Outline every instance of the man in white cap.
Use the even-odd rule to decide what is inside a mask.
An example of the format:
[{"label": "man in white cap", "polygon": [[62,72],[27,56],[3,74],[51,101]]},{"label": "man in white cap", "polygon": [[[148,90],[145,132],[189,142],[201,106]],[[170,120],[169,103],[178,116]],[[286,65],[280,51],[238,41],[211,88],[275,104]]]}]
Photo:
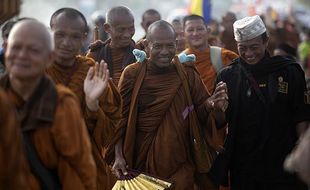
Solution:
[{"label": "man in white cap", "polygon": [[284,159],[291,151],[294,147],[300,135],[304,132],[307,127],[307,123],[310,119],[310,93],[307,92],[304,74],[300,66],[292,60],[279,56],[271,57],[266,50],[268,45],[269,38],[264,23],[258,15],[237,20],[234,24],[234,34],[240,58],[234,60],[231,65],[220,72],[216,81],[222,81],[227,83],[229,99],[229,105],[226,111],[226,117],[229,127],[229,131],[225,145],[225,151],[219,154],[210,172],[210,177],[216,182],[223,185],[227,185],[229,172],[231,190],[265,190],[269,189],[294,190],[307,190],[307,187],[295,176],[284,171],[283,166]]}]

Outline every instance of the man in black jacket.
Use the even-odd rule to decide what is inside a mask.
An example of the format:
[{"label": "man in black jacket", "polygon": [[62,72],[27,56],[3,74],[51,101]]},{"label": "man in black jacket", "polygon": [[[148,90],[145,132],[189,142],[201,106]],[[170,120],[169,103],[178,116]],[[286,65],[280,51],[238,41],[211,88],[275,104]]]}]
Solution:
[{"label": "man in black jacket", "polygon": [[265,190],[269,189],[294,190],[306,190],[307,188],[296,176],[288,173],[283,170],[283,163],[285,158],[291,151],[294,147],[300,134],[307,128],[307,123],[310,119],[310,99],[306,87],[304,73],[301,68],[295,61],[279,56],[271,57],[266,51],[269,38],[264,24],[259,16],[253,16],[239,20],[234,23],[234,34],[240,57],[236,60],[219,74],[217,80],[226,82],[227,84],[229,99],[229,106],[226,112],[226,117],[229,127],[229,131],[225,146],[225,151],[219,155],[213,166],[210,173],[210,177],[220,184],[227,184],[228,170],[230,173],[230,182],[231,190]]}]

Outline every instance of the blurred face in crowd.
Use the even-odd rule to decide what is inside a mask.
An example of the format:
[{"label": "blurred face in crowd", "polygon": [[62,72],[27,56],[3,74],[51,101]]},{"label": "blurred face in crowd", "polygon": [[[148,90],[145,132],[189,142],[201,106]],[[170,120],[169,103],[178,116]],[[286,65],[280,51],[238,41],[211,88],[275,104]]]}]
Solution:
[{"label": "blurred face in crowd", "polygon": [[114,15],[113,18],[113,22],[109,23],[105,23],[104,26],[106,32],[109,33],[111,39],[111,43],[112,47],[119,48],[129,46],[132,41],[132,38],[135,32],[134,20],[133,16],[128,14],[128,15],[124,17],[119,15]]},{"label": "blurred face in crowd", "polygon": [[47,66],[53,61],[53,54],[50,34],[48,32],[44,25],[39,23],[36,21],[20,21],[20,23],[17,23],[12,30],[8,39],[7,43],[7,47],[5,55],[5,60],[10,79],[15,79],[25,81],[35,81],[41,78],[43,75]]},{"label": "blurred face in crowd", "polygon": [[161,68],[167,67],[171,65],[171,62],[175,55],[176,51],[176,37],[172,27],[155,27],[157,26],[150,28],[151,30],[147,32],[151,33],[147,36],[146,45],[146,50],[149,56],[150,62]]},{"label": "blurred face in crowd", "polygon": [[177,52],[182,52],[185,48],[185,39],[184,34],[183,27],[181,23],[173,23],[172,25],[174,29],[176,34],[177,46]]},{"label": "blurred face in crowd", "polygon": [[160,15],[158,14],[144,14],[143,17],[141,24],[142,28],[143,27],[145,31],[146,32],[149,26],[156,21],[160,20]]},{"label": "blurred face in crowd", "polygon": [[242,59],[249,64],[256,64],[264,57],[268,44],[268,40],[263,40],[262,36],[259,36],[255,38],[247,41],[241,42],[237,42],[237,46],[239,54]]},{"label": "blurred face in crowd", "polygon": [[187,20],[184,24],[184,30],[185,38],[189,46],[194,49],[198,49],[202,50],[206,48],[207,48],[207,43],[209,32],[209,31],[203,20],[199,19],[194,19],[196,20]]},{"label": "blurred face in crowd", "polygon": [[75,57],[80,54],[80,51],[83,45],[83,43],[86,37],[85,27],[85,23],[84,23],[82,18],[78,17],[74,19],[69,18],[63,13],[61,13],[55,17],[53,23],[52,28],[54,36],[55,46],[56,58],[59,63],[65,63],[65,61],[71,60],[75,60]]}]

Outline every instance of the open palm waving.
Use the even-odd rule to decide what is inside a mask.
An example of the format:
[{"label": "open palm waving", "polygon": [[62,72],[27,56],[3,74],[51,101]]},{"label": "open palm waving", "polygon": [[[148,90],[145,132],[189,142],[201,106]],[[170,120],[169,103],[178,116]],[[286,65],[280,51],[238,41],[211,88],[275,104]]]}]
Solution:
[{"label": "open palm waving", "polygon": [[96,62],[95,66],[94,66],[90,68],[84,81],[84,90],[86,103],[88,108],[92,111],[97,111],[99,108],[99,98],[103,93],[108,83],[109,75],[109,71],[107,68],[107,64],[102,60],[100,63]]}]

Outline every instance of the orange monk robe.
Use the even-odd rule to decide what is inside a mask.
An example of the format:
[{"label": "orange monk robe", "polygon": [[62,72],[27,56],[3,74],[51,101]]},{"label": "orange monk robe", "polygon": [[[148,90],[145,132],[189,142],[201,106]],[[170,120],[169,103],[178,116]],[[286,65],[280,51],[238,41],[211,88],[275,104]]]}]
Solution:
[{"label": "orange monk robe", "polygon": [[90,50],[87,54],[87,57],[92,57],[95,61],[99,62],[103,60],[108,64],[108,68],[110,72],[110,75],[113,80],[114,83],[117,87],[122,72],[126,66],[130,64],[135,62],[136,60],[132,52],[133,49],[140,49],[142,48],[142,44],[135,44],[134,41],[128,46],[120,48],[112,48],[110,44],[111,44],[111,39],[106,40],[108,41],[102,42],[97,42],[93,44],[95,45],[91,45]]},{"label": "orange monk robe", "polygon": [[9,104],[9,100],[4,91],[0,90],[0,189],[3,190],[7,189],[9,190],[30,189],[25,186],[25,174],[21,163],[23,154],[21,140],[21,132],[18,126],[17,122],[17,118],[14,111],[12,107],[13,106]]},{"label": "orange monk robe", "polygon": [[[215,69],[212,65],[210,55],[210,48],[208,48],[203,51],[199,51],[189,48],[184,51],[187,54],[195,54],[196,58],[195,66],[200,74],[201,77],[209,92],[212,93],[214,90],[215,85],[215,81],[217,74]],[[222,49],[221,54],[223,66],[224,67],[231,63],[232,60],[238,57],[239,56],[235,53],[231,51],[226,49]]]},{"label": "orange monk robe", "polygon": [[[80,190],[96,190],[96,180],[92,177],[96,175],[96,169],[94,160],[91,151],[91,146],[84,120],[83,120],[77,97],[68,89],[62,86],[55,87],[51,80],[44,76],[27,102],[22,99],[12,88],[7,75],[1,79],[1,86],[5,88],[9,98],[16,111],[21,124],[21,129],[23,133],[29,133],[38,157],[41,161],[43,166],[51,170],[55,171],[61,184],[63,190],[69,190],[73,189]],[[27,186],[34,190],[40,190],[39,181],[30,170],[30,165],[25,154],[24,158],[22,162],[26,170],[26,174]]]},{"label": "orange monk robe", "polygon": [[[174,189],[181,190],[194,189],[196,171],[192,156],[190,152],[190,141],[189,128],[191,124],[188,118],[188,101],[184,87],[174,65],[168,68],[161,69],[152,64],[146,63],[140,67],[141,63],[135,63],[127,67],[122,74],[119,85],[120,92],[123,100],[123,105],[122,118],[118,132],[115,139],[120,138],[124,138],[123,150],[126,161],[129,167],[167,179],[171,180],[174,184]],[[195,109],[198,117],[201,123],[206,123],[208,118],[208,112],[206,106],[206,99],[210,96],[193,66],[193,64],[185,67],[189,80],[190,91]],[[144,72],[144,76],[138,73]]]},{"label": "orange monk robe", "polygon": [[113,186],[116,180],[109,167],[103,160],[105,147],[108,145],[110,140],[113,136],[117,125],[120,119],[121,107],[121,100],[120,95],[116,87],[110,79],[109,84],[100,99],[100,109],[96,112],[92,112],[86,107],[85,96],[83,88],[84,84],[84,80],[90,67],[94,65],[94,61],[90,58],[82,56],[77,56],[76,61],[73,67],[66,68],[54,63],[48,68],[46,72],[56,84],[63,84],[73,91],[79,98],[83,113],[89,132],[92,144],[93,154],[97,167],[97,185],[98,189],[105,189],[110,190]]}]

